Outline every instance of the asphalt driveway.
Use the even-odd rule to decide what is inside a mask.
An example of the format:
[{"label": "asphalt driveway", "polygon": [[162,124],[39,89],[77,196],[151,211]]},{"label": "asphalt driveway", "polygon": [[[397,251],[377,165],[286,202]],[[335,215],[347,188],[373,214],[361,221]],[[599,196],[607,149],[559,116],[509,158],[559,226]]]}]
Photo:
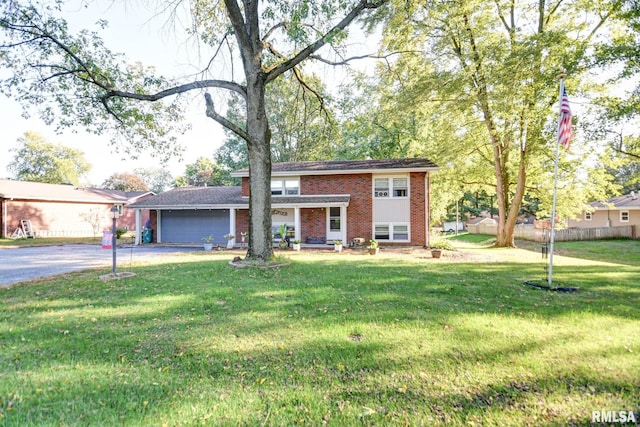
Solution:
[{"label": "asphalt driveway", "polygon": [[[33,279],[104,266],[112,267],[112,249],[103,249],[98,245],[61,245],[55,246],[25,247],[0,249],[0,287],[6,286]],[[134,247],[118,247],[116,254],[116,267],[118,271],[125,269],[133,262],[156,256],[182,253],[203,249],[196,247],[132,246]]]}]

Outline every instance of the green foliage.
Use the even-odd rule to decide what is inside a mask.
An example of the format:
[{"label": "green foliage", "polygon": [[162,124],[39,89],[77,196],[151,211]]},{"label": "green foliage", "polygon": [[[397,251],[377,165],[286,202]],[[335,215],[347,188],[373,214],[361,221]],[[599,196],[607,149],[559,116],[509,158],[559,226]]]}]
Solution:
[{"label": "green foliage", "polygon": [[118,227],[116,229],[116,238],[118,239],[122,238],[122,236],[128,233],[128,230],[124,228]]},{"label": "green foliage", "polygon": [[157,194],[159,194],[169,189],[173,183],[174,179],[166,168],[156,167],[150,167],[146,168],[138,168],[133,171],[137,176],[141,177],[143,181],[149,185],[151,191]]},{"label": "green foliage", "polygon": [[187,165],[185,169],[185,176],[176,178],[175,184],[177,187],[184,186],[221,186],[237,184],[235,180],[229,176],[231,171],[220,165],[205,157],[199,157],[195,163]]},{"label": "green foliage", "polygon": [[126,173],[114,173],[102,183],[101,187],[107,189],[118,190],[126,192],[135,191],[149,191],[149,187],[145,181],[139,176],[135,174],[124,172]]},{"label": "green foliage", "polygon": [[[181,122],[183,106],[180,96],[168,101],[142,102],[138,100],[150,100],[146,95],[166,88],[170,83],[166,78],[154,76],[154,69],[138,64],[127,64],[122,56],[113,52],[106,47],[96,31],[81,30],[76,34],[71,33],[61,11],[61,2],[50,4],[4,2],[0,5],[2,17],[0,24],[3,40],[1,48],[3,66],[10,70],[0,81],[0,91],[21,103],[27,116],[31,110],[36,110],[42,120],[59,130],[63,128],[81,128],[90,133],[100,135],[113,135],[112,144],[135,158],[140,151],[147,150],[164,159],[180,154],[181,149],[176,144],[176,136],[187,130]],[[102,21],[97,26],[102,27],[107,24]]]},{"label": "green foliage", "polygon": [[15,179],[21,180],[60,184],[70,183],[78,186],[91,168],[84,157],[84,153],[78,150],[60,145],[47,142],[43,137],[36,133],[26,132],[23,137],[17,140],[22,145],[15,150],[14,159],[7,165],[7,169],[13,174]]}]

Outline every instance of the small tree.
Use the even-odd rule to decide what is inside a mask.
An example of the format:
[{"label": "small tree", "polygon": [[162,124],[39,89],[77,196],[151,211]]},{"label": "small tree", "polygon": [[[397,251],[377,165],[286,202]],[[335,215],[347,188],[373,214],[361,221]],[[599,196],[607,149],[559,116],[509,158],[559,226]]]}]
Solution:
[{"label": "small tree", "polygon": [[82,219],[90,224],[92,228],[94,237],[99,235],[103,225],[104,221],[107,217],[106,213],[104,209],[98,208],[92,208],[86,212],[79,214]]}]

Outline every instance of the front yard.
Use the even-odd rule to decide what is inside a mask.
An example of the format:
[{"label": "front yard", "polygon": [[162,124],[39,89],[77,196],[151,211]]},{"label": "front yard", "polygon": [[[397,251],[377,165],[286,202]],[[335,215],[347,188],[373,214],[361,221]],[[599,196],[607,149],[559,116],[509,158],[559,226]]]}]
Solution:
[{"label": "front yard", "polygon": [[524,286],[523,281],[546,278],[539,251],[519,249],[492,249],[476,238],[462,236],[452,242],[462,250],[436,260],[426,250],[384,251],[377,257],[354,251],[285,252],[292,262],[288,266],[270,270],[231,268],[228,263],[234,252],[199,252],[133,267],[136,277],[106,283],[97,278],[108,269],[66,275],[0,290],[0,425],[336,425],[498,425],[502,426],[589,425],[593,411],[631,411],[640,417],[640,241],[614,241],[556,245],[560,255],[555,257],[554,280],[563,285],[580,287],[577,293],[555,293]]}]

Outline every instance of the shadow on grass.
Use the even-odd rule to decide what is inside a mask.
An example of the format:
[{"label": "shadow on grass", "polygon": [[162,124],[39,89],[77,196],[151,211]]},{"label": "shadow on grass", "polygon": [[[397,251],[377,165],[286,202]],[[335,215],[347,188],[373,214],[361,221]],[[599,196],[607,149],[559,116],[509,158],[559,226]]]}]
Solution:
[{"label": "shadow on grass", "polygon": [[[272,270],[230,270],[226,260],[137,267],[138,276],[121,281],[98,282],[94,272],[75,274],[5,291],[0,313],[3,335],[1,360],[0,410],[7,425],[43,424],[189,424],[211,418],[213,424],[319,424],[325,417],[335,424],[384,424],[404,421],[464,424],[493,411],[510,411],[514,425],[540,415],[537,425],[583,423],[586,409],[599,402],[611,404],[628,399],[638,388],[637,363],[629,365],[629,373],[601,374],[615,360],[629,361],[627,351],[639,351],[638,341],[606,343],[605,338],[616,333],[627,335],[639,317],[637,267],[619,270],[619,283],[610,283],[600,267],[564,267],[558,276],[582,288],[578,294],[560,295],[525,287],[521,281],[538,273],[538,267],[493,264],[387,262],[365,258],[361,260],[296,261],[289,267]],[[592,340],[604,346],[590,349]]]}]

